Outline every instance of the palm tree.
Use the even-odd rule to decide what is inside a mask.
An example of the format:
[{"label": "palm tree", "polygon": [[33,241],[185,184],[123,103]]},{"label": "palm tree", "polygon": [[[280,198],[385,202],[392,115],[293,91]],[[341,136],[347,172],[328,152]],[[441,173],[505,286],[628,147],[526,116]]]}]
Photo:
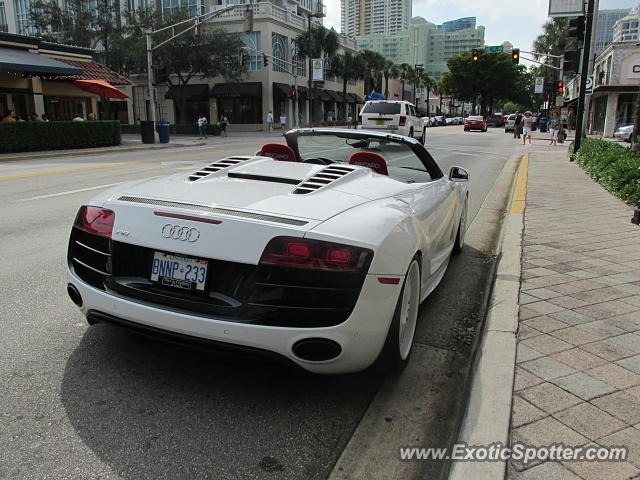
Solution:
[{"label": "palm tree", "polygon": [[410,65],[406,63],[402,63],[399,67],[399,71],[400,75],[399,76],[402,83],[402,88],[401,99],[404,100],[405,90],[405,84],[413,80],[415,74],[414,70]]},{"label": "palm tree", "polygon": [[540,54],[563,55],[566,50],[572,50],[576,48],[576,40],[568,37],[568,21],[566,17],[555,17],[551,20],[546,22],[543,26],[543,33],[537,37],[533,44],[536,59],[543,55]]},{"label": "palm tree", "polygon": [[334,57],[339,47],[338,35],[333,28],[329,29],[321,25],[313,25],[311,31],[311,52],[308,51],[309,43],[309,32],[305,31],[296,37],[296,42],[298,46],[300,56],[304,57],[319,58],[323,56],[331,58]]},{"label": "palm tree", "polygon": [[358,80],[364,78],[364,64],[360,54],[354,54],[347,52],[343,55],[337,55],[332,59],[331,68],[331,73],[342,78],[342,89],[343,97],[346,97],[346,93],[348,82],[351,80]]},{"label": "palm tree", "polygon": [[431,91],[435,85],[435,81],[430,77],[428,73],[422,70],[418,73],[417,80],[417,84],[422,87],[426,87],[427,91],[424,100],[426,104],[426,111],[427,117],[429,114],[429,99]]},{"label": "palm tree", "polygon": [[389,98],[389,78],[397,78],[400,73],[397,65],[393,61],[389,59],[385,59],[385,62],[383,70],[383,74],[385,81],[385,92],[384,94],[387,99]]},{"label": "palm tree", "polygon": [[365,94],[375,89],[374,80],[378,73],[384,71],[385,59],[380,53],[369,50],[364,50],[361,54],[364,66]]}]

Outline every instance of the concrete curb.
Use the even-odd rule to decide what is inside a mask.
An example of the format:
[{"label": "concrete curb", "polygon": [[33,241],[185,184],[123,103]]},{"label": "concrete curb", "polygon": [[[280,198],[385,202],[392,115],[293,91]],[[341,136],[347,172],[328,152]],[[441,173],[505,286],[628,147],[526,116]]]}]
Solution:
[{"label": "concrete curb", "polygon": [[126,152],[146,150],[156,150],[173,148],[194,147],[206,145],[205,143],[200,143],[198,144],[168,144],[148,146],[130,147],[121,147],[92,149],[74,150],[63,150],[55,152],[37,153],[37,152],[30,154],[6,156],[0,156],[0,162],[31,159],[35,159],[56,157],[65,156],[74,156],[98,154],[116,152]]},{"label": "concrete curb", "polygon": [[[472,380],[467,406],[458,441],[469,445],[489,445],[493,443],[508,445],[515,366],[518,319],[522,242],[528,161],[528,154],[524,154],[512,191],[511,207],[504,223],[500,243],[501,256],[497,266],[493,288],[483,336],[472,368]],[[493,479],[503,479],[506,472],[506,461],[486,462],[453,462],[448,480],[460,480],[472,478]]]}]

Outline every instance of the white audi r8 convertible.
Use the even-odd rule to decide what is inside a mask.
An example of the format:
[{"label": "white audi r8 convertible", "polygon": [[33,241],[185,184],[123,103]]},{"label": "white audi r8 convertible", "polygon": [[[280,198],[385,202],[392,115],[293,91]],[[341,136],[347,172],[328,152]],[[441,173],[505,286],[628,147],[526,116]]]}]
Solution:
[{"label": "white audi r8 convertible", "polygon": [[387,369],[404,367],[411,352],[420,304],[441,280],[452,254],[462,249],[466,228],[468,171],[454,166],[445,176],[426,149],[415,139],[386,133],[341,129],[298,129],[285,134],[286,144],[268,143],[254,156],[233,156],[217,160],[193,172],[127,183],[103,192],[79,209],[70,237],[68,252],[68,293],[90,323],[109,322],[141,334],[275,355],[315,373],[341,373],[358,371],[375,364]]}]

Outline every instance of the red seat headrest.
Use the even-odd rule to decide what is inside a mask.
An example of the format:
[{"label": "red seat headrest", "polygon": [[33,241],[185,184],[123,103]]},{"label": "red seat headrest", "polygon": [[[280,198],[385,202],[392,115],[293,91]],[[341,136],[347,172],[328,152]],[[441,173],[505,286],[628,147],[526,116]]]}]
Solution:
[{"label": "red seat headrest", "polygon": [[292,148],[287,145],[283,144],[275,143],[266,143],[262,148],[260,152],[260,156],[269,157],[279,161],[297,162],[298,161],[294,152]]},{"label": "red seat headrest", "polygon": [[349,164],[367,167],[371,169],[377,173],[383,175],[388,175],[387,164],[383,157],[375,153],[371,152],[357,152],[352,154],[349,160]]}]

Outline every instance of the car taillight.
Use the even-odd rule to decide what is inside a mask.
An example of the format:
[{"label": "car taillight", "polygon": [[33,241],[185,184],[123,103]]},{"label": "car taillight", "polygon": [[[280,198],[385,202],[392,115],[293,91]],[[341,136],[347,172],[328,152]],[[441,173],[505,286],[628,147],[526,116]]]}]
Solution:
[{"label": "car taillight", "polygon": [[115,219],[115,214],[113,211],[97,207],[89,206],[82,206],[78,212],[74,224],[75,226],[88,232],[104,236],[111,236]]},{"label": "car taillight", "polygon": [[260,260],[260,264],[281,265],[304,268],[347,271],[352,272],[367,272],[373,256],[373,252],[369,249],[311,239],[292,237],[275,237],[266,246]]},{"label": "car taillight", "polygon": [[400,116],[399,122],[399,126],[405,126],[406,122],[406,116]]}]

